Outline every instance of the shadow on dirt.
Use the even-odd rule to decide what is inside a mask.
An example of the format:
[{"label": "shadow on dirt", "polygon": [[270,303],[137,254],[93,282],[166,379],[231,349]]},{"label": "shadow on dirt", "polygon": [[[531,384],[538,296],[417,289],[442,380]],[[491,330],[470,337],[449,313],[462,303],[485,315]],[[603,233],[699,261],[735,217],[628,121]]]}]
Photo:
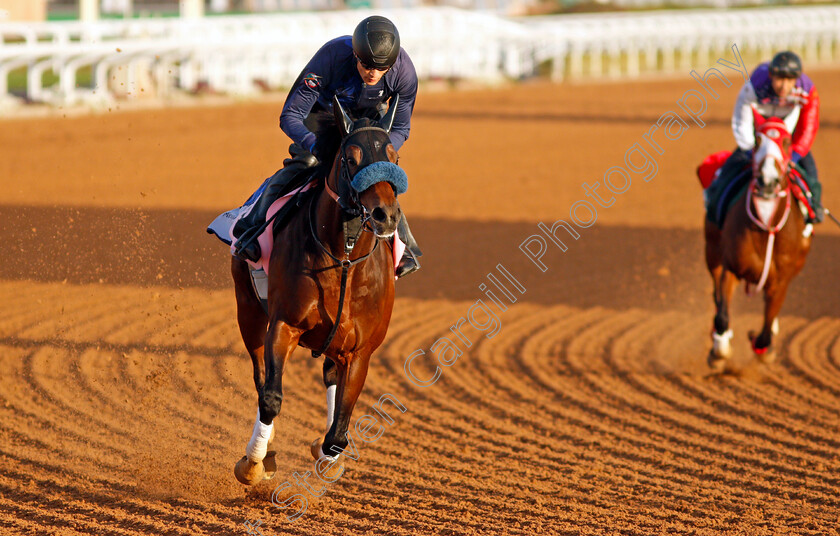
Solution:
[{"label": "shadow on dirt", "polygon": [[[543,304],[564,304],[580,307],[638,308],[695,311],[712,312],[711,283],[704,267],[702,234],[695,230],[595,226],[582,232],[577,242],[569,238],[565,254],[550,242],[542,261],[549,267],[544,274],[519,249],[520,243],[539,231],[534,223],[487,223],[432,220],[414,217],[411,224],[424,252],[421,271],[398,283],[398,296],[473,301],[484,296],[479,287],[500,262],[528,289],[519,301]],[[0,236],[6,252],[0,270],[0,278],[13,280],[64,281],[75,284],[96,283],[217,289],[231,288],[228,248],[204,229],[217,214],[209,211],[146,211],[123,209],[17,207],[0,205]],[[782,313],[810,318],[840,315],[840,287],[831,284],[840,249],[840,236],[817,236],[806,266],[792,287]],[[734,307],[741,312],[760,311],[761,298],[744,299],[740,290]]]}]

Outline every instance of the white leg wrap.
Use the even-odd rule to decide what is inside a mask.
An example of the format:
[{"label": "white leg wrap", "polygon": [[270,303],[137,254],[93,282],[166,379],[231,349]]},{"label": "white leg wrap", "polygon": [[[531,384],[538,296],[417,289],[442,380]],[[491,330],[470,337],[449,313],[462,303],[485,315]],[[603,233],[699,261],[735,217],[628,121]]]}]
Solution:
[{"label": "white leg wrap", "polygon": [[327,420],[326,431],[328,432],[333,423],[335,412],[335,403],[337,387],[336,385],[332,385],[326,389],[327,416]]},{"label": "white leg wrap", "polygon": [[733,336],[733,331],[730,329],[721,335],[713,331],[713,346],[714,350],[717,355],[728,356],[732,353],[730,341]]},{"label": "white leg wrap", "polygon": [[771,326],[771,331],[773,335],[778,335],[779,331],[779,322],[778,318],[779,317],[775,318]]},{"label": "white leg wrap", "polygon": [[319,448],[319,452],[320,456],[319,461],[323,459],[327,459],[331,462],[337,461],[338,457],[339,456],[336,456],[326,455],[323,450],[323,445]]},{"label": "white leg wrap", "polygon": [[246,454],[249,460],[253,462],[260,462],[265,458],[269,441],[273,428],[273,423],[268,426],[259,421],[259,409],[252,433],[246,449]]}]

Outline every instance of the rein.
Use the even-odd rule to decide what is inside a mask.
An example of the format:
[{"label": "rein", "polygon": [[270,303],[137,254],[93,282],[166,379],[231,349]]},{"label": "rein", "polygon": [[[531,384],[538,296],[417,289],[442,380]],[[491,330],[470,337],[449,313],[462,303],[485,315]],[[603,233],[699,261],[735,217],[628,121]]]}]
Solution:
[{"label": "rein", "polygon": [[782,229],[787,222],[790,213],[791,205],[791,199],[790,184],[777,196],[785,197],[786,201],[785,211],[779,223],[771,228],[765,224],[756,217],[751,209],[752,205],[752,192],[756,182],[754,178],[747,190],[746,208],[747,214],[751,221],[761,230],[769,234],[762,273],[759,281],[755,290],[757,292],[761,290],[766,282],[769,273],[769,269],[774,245],[776,233]]},{"label": "rein", "polygon": [[[348,273],[351,266],[364,262],[377,248],[379,244],[379,239],[375,240],[373,248],[366,254],[351,261],[349,257],[355,246],[358,239],[366,228],[371,216],[363,206],[361,211],[364,216],[359,215],[342,223],[342,232],[344,239],[344,259],[339,259],[319,240],[315,227],[315,196],[313,196],[310,205],[309,223],[311,235],[321,250],[337,263],[337,264],[326,269],[342,268],[338,306],[334,323],[326,339],[319,350],[312,352],[312,356],[316,358],[321,356],[326,350],[334,339],[341,318],[346,290]],[[345,145],[351,136],[347,136],[342,142],[339,150],[341,155],[339,166],[340,179],[345,181],[352,190],[351,179],[344,154]],[[326,192],[338,205],[341,210],[345,210],[341,203],[339,194],[331,188],[327,177],[324,182]],[[353,131],[352,134],[367,131],[379,131],[387,133],[385,129],[378,127],[362,127]],[[351,195],[351,200],[358,206],[358,195]]]}]

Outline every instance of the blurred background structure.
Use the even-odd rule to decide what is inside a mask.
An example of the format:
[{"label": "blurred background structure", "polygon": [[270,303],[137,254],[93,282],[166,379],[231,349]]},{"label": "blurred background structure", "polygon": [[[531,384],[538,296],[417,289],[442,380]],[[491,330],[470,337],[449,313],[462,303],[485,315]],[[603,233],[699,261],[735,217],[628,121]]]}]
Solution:
[{"label": "blurred background structure", "polygon": [[[737,45],[749,67],[779,50],[791,49],[801,54],[808,68],[837,62],[840,55],[840,5],[762,6],[751,9],[729,9],[720,6],[755,5],[755,0],[687,0],[676,3],[653,0],[614,0],[602,2],[567,0],[0,0],[0,108],[30,103],[110,105],[115,99],[169,98],[203,91],[245,96],[288,87],[317,48],[330,38],[350,33],[358,21],[375,11],[393,19],[400,29],[404,47],[410,52],[421,80],[478,81],[484,84],[546,75],[557,81],[587,78],[622,79],[703,71],[721,57],[733,60],[732,45]],[[704,9],[660,9],[697,7]]]}]

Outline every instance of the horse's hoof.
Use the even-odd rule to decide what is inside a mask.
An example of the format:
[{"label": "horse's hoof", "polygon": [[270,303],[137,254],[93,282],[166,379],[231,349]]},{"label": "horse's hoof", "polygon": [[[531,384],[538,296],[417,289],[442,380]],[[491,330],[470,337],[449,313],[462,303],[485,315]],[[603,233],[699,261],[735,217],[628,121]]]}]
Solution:
[{"label": "horse's hoof", "polygon": [[775,350],[772,346],[764,349],[760,352],[756,352],[756,356],[762,364],[770,364],[776,361],[777,355]]},{"label": "horse's hoof", "polygon": [[263,461],[264,471],[263,479],[267,480],[273,478],[275,475],[277,470],[276,453],[275,451],[268,451]]},{"label": "horse's hoof", "polygon": [[235,478],[241,483],[245,485],[252,486],[265,479],[266,468],[262,461],[256,463],[249,460],[247,456],[243,456],[236,464],[234,470]]},{"label": "horse's hoof", "polygon": [[730,329],[721,334],[714,332],[712,334],[713,344],[712,352],[716,358],[724,360],[732,357],[732,349],[730,341],[733,337],[733,331]]},{"label": "horse's hoof", "polygon": [[725,368],[728,358],[717,354],[713,348],[709,353],[707,358],[707,362],[710,368],[715,372],[723,372]]},{"label": "horse's hoof", "polygon": [[276,426],[272,427],[272,428],[268,443],[272,443],[275,438],[276,432]]},{"label": "horse's hoof", "polygon": [[316,461],[320,460],[321,456],[321,448],[323,444],[323,438],[319,437],[311,443],[310,447],[310,451],[313,457]]},{"label": "horse's hoof", "polygon": [[319,437],[311,443],[310,447],[310,451],[313,457],[317,462],[323,459],[327,459],[333,462],[337,461],[341,455],[332,455],[322,454],[323,438]]},{"label": "horse's hoof", "polygon": [[763,348],[756,347],[756,341],[759,335],[759,334],[754,331],[750,331],[748,334],[752,350],[755,355],[762,363],[767,364],[773,363],[776,359],[776,351],[772,344]]}]

